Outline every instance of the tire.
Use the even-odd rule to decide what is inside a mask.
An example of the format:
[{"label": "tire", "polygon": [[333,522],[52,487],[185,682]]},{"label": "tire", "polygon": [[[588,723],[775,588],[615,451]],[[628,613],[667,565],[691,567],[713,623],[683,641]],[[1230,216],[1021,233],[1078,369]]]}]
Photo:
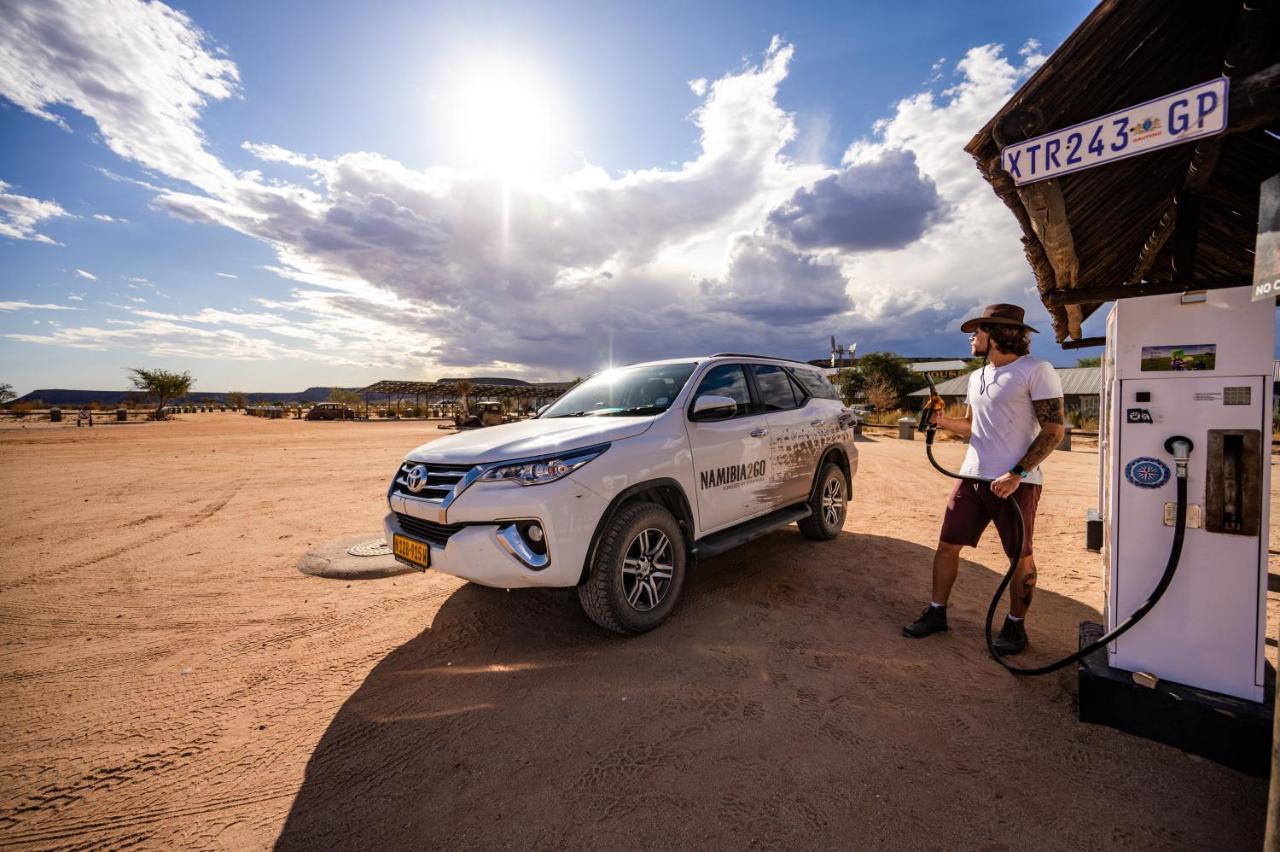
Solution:
[{"label": "tire", "polygon": [[687,557],[683,533],[675,517],[664,507],[648,502],[626,504],[609,520],[599,539],[588,578],[578,589],[579,600],[588,617],[602,628],[622,634],[639,634],[655,628],[667,618],[677,603],[684,581]]},{"label": "tire", "polygon": [[835,463],[828,461],[823,464],[808,503],[812,512],[810,516],[799,521],[797,525],[804,536],[812,540],[830,540],[836,538],[842,530],[847,511],[848,495],[844,473]]}]

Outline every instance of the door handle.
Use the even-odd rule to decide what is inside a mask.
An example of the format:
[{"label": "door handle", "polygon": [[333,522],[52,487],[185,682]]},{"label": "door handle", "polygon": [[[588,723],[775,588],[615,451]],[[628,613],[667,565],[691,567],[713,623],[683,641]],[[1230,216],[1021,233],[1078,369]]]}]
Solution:
[{"label": "door handle", "polygon": [[762,437],[768,435],[768,428],[758,428],[754,429],[749,433],[753,437]]}]

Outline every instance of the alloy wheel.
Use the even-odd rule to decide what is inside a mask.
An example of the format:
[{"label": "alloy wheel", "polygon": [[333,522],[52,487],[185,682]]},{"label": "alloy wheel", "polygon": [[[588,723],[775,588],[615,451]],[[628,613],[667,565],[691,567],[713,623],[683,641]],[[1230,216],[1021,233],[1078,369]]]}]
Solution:
[{"label": "alloy wheel", "polygon": [[625,553],[622,570],[624,595],[628,604],[634,609],[641,612],[652,610],[664,599],[671,584],[674,569],[672,544],[664,532],[655,528],[646,528],[638,533],[629,545]]},{"label": "alloy wheel", "polygon": [[842,523],[845,503],[844,498],[844,488],[840,476],[835,475],[828,480],[823,490],[821,500],[821,508],[825,523],[830,527],[836,527]]}]

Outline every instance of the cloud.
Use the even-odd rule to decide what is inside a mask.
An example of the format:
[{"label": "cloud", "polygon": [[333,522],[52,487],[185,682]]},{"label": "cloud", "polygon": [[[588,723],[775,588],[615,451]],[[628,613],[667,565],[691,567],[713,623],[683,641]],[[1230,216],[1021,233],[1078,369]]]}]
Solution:
[{"label": "cloud", "polygon": [[68,311],[81,310],[75,307],[53,304],[35,304],[23,301],[0,301],[0,312],[11,312],[25,310],[39,310]]},{"label": "cloud", "polygon": [[95,274],[79,268],[74,269],[75,274],[82,278],[90,280],[97,280],[97,276]]},{"label": "cloud", "polygon": [[231,279],[238,279],[238,275],[222,272],[216,272],[216,276]]},{"label": "cloud", "polygon": [[57,202],[25,196],[10,192],[11,186],[4,181],[0,181],[0,236],[49,244],[58,245],[56,241],[36,230],[39,223],[47,219],[67,216],[69,215]]},{"label": "cloud", "polygon": [[[601,363],[746,346],[799,356],[821,350],[827,334],[859,338],[863,345],[950,330],[965,311],[1001,295],[1017,302],[1031,285],[1014,222],[980,177],[962,146],[1044,58],[1029,43],[1019,62],[1011,62],[998,44],[973,48],[955,65],[951,88],[914,93],[847,150],[839,168],[797,161],[786,153],[797,136],[795,121],[777,102],[795,50],[776,36],[758,58],[716,79],[688,83],[700,103],[690,116],[697,154],[681,164],[610,173],[587,162],[570,174],[526,180],[436,166],[418,170],[372,151],[321,158],[262,141],[245,142],[242,149],[262,161],[297,170],[296,177],[265,181],[257,171],[234,172],[206,149],[199,114],[209,102],[239,95],[237,67],[186,16],[157,2],[142,5],[116,0],[109,6],[72,12],[62,1],[23,5],[0,37],[0,93],[34,114],[58,122],[54,108],[65,104],[92,118],[115,153],[182,187],[149,185],[155,207],[188,221],[232,229],[268,245],[277,255],[269,270],[297,284],[291,295],[259,304],[263,311],[141,316],[94,343],[258,357],[265,352],[392,367],[524,365],[528,374],[573,375]],[[40,342],[79,340],[72,328]],[[945,62],[928,70],[942,80]]]},{"label": "cloud", "polygon": [[92,218],[99,221],[110,223],[126,223],[129,221],[123,218],[115,217],[106,214],[94,213]]},{"label": "cloud", "polygon": [[130,0],[106,0],[90,5],[63,0],[5,3],[5,25],[0,30],[0,92],[24,110],[67,129],[67,125],[53,109],[67,105],[94,120],[108,148],[120,156],[212,192],[235,181],[232,173],[204,148],[204,136],[198,126],[199,112],[209,101],[228,98],[237,92],[238,74],[235,64],[211,51],[206,35],[184,14],[158,2],[143,3]]},{"label": "cloud", "polygon": [[922,238],[901,248],[850,255],[843,268],[856,284],[851,293],[855,301],[853,331],[888,341],[909,341],[934,335],[959,343],[958,323],[988,303],[1007,300],[1027,307],[1030,322],[1048,323],[1048,317],[1035,294],[1034,282],[1021,251],[1020,233],[1015,221],[987,185],[962,146],[1006,102],[1020,84],[1045,58],[1032,51],[1017,65],[1009,60],[999,44],[971,48],[955,66],[960,81],[939,93],[925,91],[899,101],[892,115],[878,122],[872,136],[851,143],[842,160],[848,165],[876,162],[892,151],[911,151],[922,174],[932,180],[949,213],[945,220],[931,227]]},{"label": "cloud", "polygon": [[140,322],[119,322],[101,327],[60,328],[48,334],[30,334],[8,333],[0,336],[20,342],[99,351],[117,348],[135,349],[157,357],[213,358],[249,361],[301,360],[326,363],[337,366],[350,366],[357,363],[341,355],[307,349],[296,349],[262,337],[255,337],[233,329],[207,329],[160,320],[148,320]]},{"label": "cloud", "polygon": [[703,281],[702,292],[711,308],[727,313],[740,315],[759,322],[785,326],[808,325],[822,322],[847,311],[852,306],[846,291],[848,283],[833,260],[804,255],[774,241],[754,236],[739,238],[735,245],[728,273],[724,281]]},{"label": "cloud", "polygon": [[818,181],[811,187],[799,189],[787,203],[769,213],[768,220],[770,227],[800,248],[854,251],[902,247],[920,238],[928,227],[943,218],[945,207],[932,180],[921,174],[911,151],[890,149],[882,152],[878,159],[850,165],[838,173]]}]

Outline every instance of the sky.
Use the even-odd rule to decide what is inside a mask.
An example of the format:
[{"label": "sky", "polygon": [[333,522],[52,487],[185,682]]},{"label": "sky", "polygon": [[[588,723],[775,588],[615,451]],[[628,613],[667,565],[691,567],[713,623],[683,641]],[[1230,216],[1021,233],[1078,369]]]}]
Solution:
[{"label": "sky", "polygon": [[[959,322],[997,300],[1022,304],[1043,334],[1034,353],[1066,366],[1079,356],[1056,346],[1012,217],[980,177],[963,146],[1090,11],[1090,3],[783,3],[465,2],[292,3],[0,0],[0,379],[22,393],[38,388],[124,389],[130,366],[189,370],[199,390],[291,391],[314,385],[360,386],[381,379],[503,374],[531,380],[568,379],[617,363],[722,351],[752,351],[807,359],[827,356],[830,341],[911,355],[956,355],[968,350]],[[1085,325],[1086,336],[1103,332],[1101,311]]]}]

